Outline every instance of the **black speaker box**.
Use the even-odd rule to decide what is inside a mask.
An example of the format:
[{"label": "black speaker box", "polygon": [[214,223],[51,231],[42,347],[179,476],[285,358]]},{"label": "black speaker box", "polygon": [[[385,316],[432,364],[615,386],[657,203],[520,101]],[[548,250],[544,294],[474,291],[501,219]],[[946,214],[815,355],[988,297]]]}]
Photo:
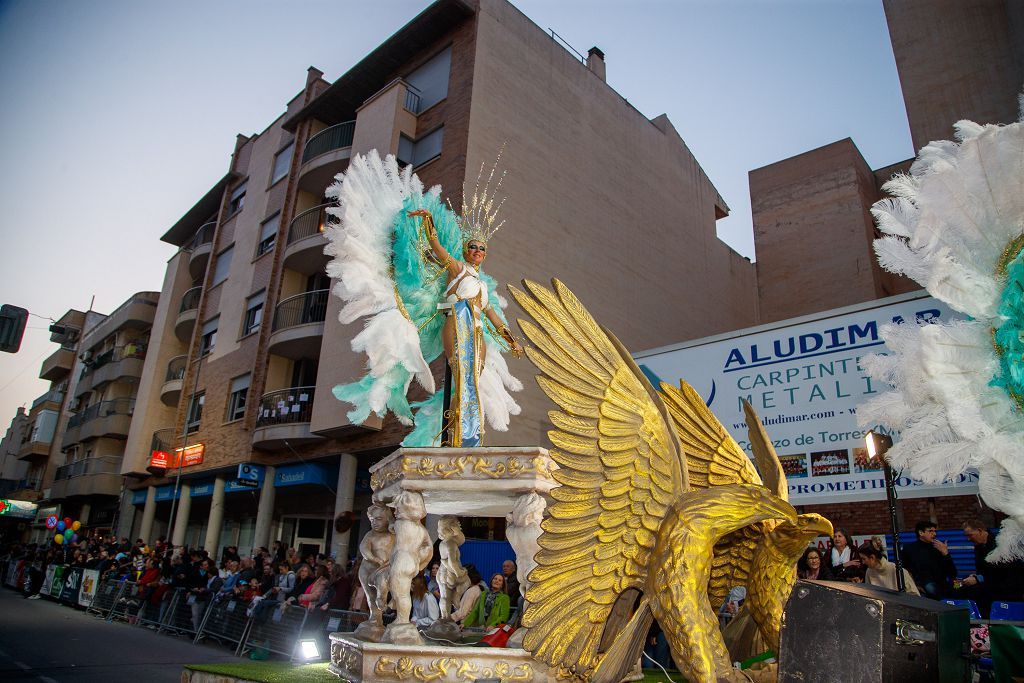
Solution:
[{"label": "black speaker box", "polygon": [[798,580],[785,609],[782,620],[778,679],[780,683],[808,683],[814,681],[835,681],[845,683],[919,682],[938,683],[970,681],[969,652],[970,619],[967,610],[925,598],[857,584]]}]

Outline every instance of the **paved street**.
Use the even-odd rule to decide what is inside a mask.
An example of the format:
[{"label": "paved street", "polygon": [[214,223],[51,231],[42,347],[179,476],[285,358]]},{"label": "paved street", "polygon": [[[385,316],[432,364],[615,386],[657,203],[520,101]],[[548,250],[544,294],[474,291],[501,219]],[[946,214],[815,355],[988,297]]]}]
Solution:
[{"label": "paved street", "polygon": [[193,645],[189,641],[121,623],[108,623],[95,617],[45,599],[27,600],[8,588],[0,588],[0,680],[89,683],[93,682],[114,683],[129,681],[178,682],[183,664],[238,661],[230,651],[215,646]]}]

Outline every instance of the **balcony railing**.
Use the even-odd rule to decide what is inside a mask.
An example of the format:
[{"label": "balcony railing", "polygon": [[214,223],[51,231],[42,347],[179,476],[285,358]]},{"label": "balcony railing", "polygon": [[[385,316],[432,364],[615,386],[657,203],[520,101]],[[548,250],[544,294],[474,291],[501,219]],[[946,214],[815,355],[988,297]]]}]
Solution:
[{"label": "balcony railing", "polygon": [[83,360],[82,378],[87,375],[110,363],[131,358],[140,359],[144,359],[146,354],[147,346],[145,342],[135,341],[122,346],[112,348],[90,360]]},{"label": "balcony railing", "polygon": [[333,150],[352,146],[355,125],[356,121],[348,121],[330,127],[314,135],[306,144],[303,151],[302,162],[304,163],[320,155]]},{"label": "balcony railing", "polygon": [[284,300],[276,307],[273,324],[272,331],[276,331],[290,327],[306,324],[325,322],[329,290],[323,289],[303,293]]},{"label": "balcony railing", "polygon": [[412,114],[418,114],[420,110],[421,100],[420,95],[413,91],[410,86],[407,90],[404,104],[404,108]]},{"label": "balcony railing", "polygon": [[165,381],[166,382],[183,379],[185,373],[187,357],[186,355],[179,355],[169,360]]},{"label": "balcony railing", "polygon": [[200,299],[202,291],[202,286],[197,286],[186,291],[182,297],[182,300],[179,313],[183,313],[190,310],[198,309]]},{"label": "balcony railing", "polygon": [[113,415],[133,415],[135,399],[115,399],[98,403],[88,407],[79,413],[71,417],[68,422],[68,429],[77,427],[99,417],[107,417]]},{"label": "balcony railing", "polygon": [[58,481],[88,474],[117,474],[120,470],[120,458],[108,457],[95,457],[81,460],[58,467],[55,473],[54,480]]},{"label": "balcony railing", "polygon": [[193,238],[186,246],[187,250],[192,251],[201,246],[207,244],[212,243],[216,226],[216,222],[211,221],[200,227]]},{"label": "balcony railing", "polygon": [[307,423],[311,421],[312,408],[315,389],[314,385],[313,386],[295,387],[276,391],[265,394],[261,397],[258,409],[256,425],[257,428],[283,424],[290,424]]},{"label": "balcony railing", "polygon": [[46,402],[52,402],[58,404],[62,403],[64,396],[63,392],[59,390],[52,390],[35,399],[32,404],[32,409],[33,409]]},{"label": "balcony railing", "polygon": [[176,434],[176,430],[172,428],[164,428],[154,432],[151,441],[151,450],[157,451],[170,452],[174,449],[174,444],[180,437],[180,433]]},{"label": "balcony railing", "polygon": [[287,245],[323,232],[326,226],[334,223],[338,220],[325,211],[332,204],[323,204],[304,211],[296,216],[290,224],[287,241]]}]

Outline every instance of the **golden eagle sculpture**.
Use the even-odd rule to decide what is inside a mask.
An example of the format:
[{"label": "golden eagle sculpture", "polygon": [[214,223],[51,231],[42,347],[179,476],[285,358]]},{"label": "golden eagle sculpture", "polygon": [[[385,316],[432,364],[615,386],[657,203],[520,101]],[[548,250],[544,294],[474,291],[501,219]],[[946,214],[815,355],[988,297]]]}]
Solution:
[{"label": "golden eagle sculpture", "polygon": [[750,679],[732,667],[715,612],[733,585],[748,585],[751,616],[761,643],[777,643],[782,609],[795,579],[795,562],[808,540],[829,524],[817,516],[799,515],[786,500],[784,475],[755,415],[748,413],[751,430],[763,436],[756,447],[772,486],[766,487],[747,457],[690,386],[653,388],[617,339],[597,323],[571,291],[555,279],[552,290],[527,280],[511,294],[532,320],[518,320],[532,346],[526,353],[540,371],[536,381],[559,408],[550,412],[552,457],[560,467],[552,474],[561,485],[550,492],[554,500],[544,521],[522,624],[530,628],[523,645],[539,659],[585,680],[616,683],[638,662],[652,618],[659,620],[677,664],[691,683]]}]

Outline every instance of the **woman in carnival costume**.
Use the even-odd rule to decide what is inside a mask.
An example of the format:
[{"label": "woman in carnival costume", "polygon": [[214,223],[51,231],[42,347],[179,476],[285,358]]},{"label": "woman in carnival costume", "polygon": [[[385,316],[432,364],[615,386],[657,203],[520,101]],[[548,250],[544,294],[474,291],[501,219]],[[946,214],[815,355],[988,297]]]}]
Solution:
[{"label": "woman in carnival costume", "polygon": [[[464,447],[481,446],[486,425],[505,432],[510,418],[521,410],[509,393],[523,387],[509,372],[501,351],[521,354],[522,349],[509,330],[501,309],[506,303],[496,292],[496,282],[482,271],[489,240],[502,225],[490,186],[494,169],[481,189],[479,177],[471,195],[465,192],[460,215],[442,203],[438,186],[424,193],[422,183],[409,167],[401,170],[391,154],[382,161],[375,151],[355,158],[327,193],[338,198],[339,205],[327,211],[341,221],[327,229],[328,274],[337,280],[333,290],[345,303],[338,318],[345,324],[366,317],[365,329],[352,340],[352,350],[368,354],[367,375],[355,382],[333,388],[334,396],[355,406],[347,415],[353,423],[363,422],[373,413],[382,418],[389,409],[404,424],[416,426],[402,443],[406,446],[446,445]],[[444,353],[451,371],[451,405],[445,413],[428,364]],[[414,377],[432,396],[411,406],[405,395]]]}]

